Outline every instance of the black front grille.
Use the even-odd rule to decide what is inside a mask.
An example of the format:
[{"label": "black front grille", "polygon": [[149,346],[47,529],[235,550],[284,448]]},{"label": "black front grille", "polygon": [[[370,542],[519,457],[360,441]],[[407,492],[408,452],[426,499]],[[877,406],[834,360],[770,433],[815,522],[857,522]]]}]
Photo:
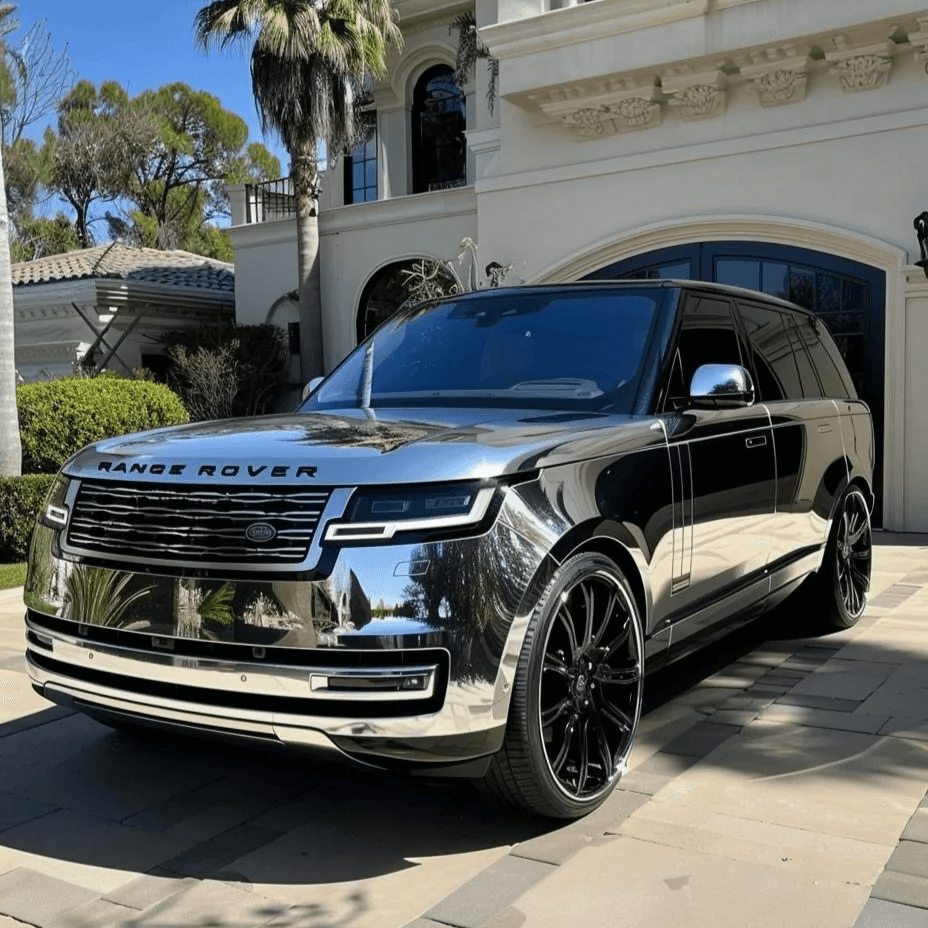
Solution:
[{"label": "black front grille", "polygon": [[[99,481],[82,481],[75,501],[67,535],[69,547],[102,556],[173,562],[251,563],[273,565],[301,563],[305,558],[330,491],[285,487],[264,488],[159,484],[123,484]],[[246,533],[250,526],[252,538],[273,535],[266,540],[250,540]]]}]

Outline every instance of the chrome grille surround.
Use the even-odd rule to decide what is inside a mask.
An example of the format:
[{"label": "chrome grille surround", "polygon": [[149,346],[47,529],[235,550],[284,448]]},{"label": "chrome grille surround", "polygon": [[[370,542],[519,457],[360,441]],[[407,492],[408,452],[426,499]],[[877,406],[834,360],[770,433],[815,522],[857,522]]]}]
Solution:
[{"label": "chrome grille surround", "polygon": [[[193,562],[220,565],[247,563],[272,569],[305,563],[318,525],[331,494],[330,489],[287,486],[247,487],[232,485],[208,486],[184,484],[123,483],[110,481],[81,480],[74,500],[64,548],[70,551],[111,560],[146,562],[167,565]],[[250,541],[245,532],[256,523],[273,527],[273,537],[267,541]]]}]

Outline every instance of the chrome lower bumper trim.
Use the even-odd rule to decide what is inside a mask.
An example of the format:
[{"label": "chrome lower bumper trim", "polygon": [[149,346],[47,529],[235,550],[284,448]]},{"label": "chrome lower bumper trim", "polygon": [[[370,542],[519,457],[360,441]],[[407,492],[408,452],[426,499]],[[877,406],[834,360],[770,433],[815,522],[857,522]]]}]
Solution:
[{"label": "chrome lower bumper trim", "polygon": [[[379,760],[431,764],[483,755],[501,723],[493,687],[471,683],[435,683],[445,671],[425,661],[365,667],[297,666],[282,667],[215,661],[203,663],[168,654],[154,654],[116,646],[104,646],[32,626],[27,629],[27,665],[35,687],[54,701],[70,703],[89,714],[106,714],[145,724],[298,748],[321,747],[357,759],[359,754],[374,766]],[[393,692],[369,691],[368,686],[394,686]],[[325,705],[343,708],[325,715]],[[360,691],[338,690],[346,686],[360,686]],[[420,691],[400,688],[413,685],[426,687]],[[341,698],[333,703],[333,689]]]}]

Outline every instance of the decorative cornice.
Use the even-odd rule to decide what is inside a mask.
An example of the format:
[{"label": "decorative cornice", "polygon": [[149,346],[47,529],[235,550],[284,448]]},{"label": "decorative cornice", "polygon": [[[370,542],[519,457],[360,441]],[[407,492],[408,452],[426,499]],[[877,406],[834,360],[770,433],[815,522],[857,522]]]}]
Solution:
[{"label": "decorative cornice", "polygon": [[[722,114],[737,88],[752,94],[761,107],[777,107],[804,101],[817,75],[834,74],[844,92],[850,93],[882,87],[890,77],[896,56],[912,55],[928,70],[928,11],[837,27],[767,44],[724,48],[687,59],[658,64],[659,37],[656,33],[647,37],[656,59],[655,64],[640,64],[630,69],[582,75],[583,67],[552,66],[531,68],[528,61],[513,63],[515,81],[507,81],[505,54],[502,84],[511,88],[501,96],[545,123],[559,123],[582,139],[600,139],[617,133],[659,126],[669,111],[684,120],[704,120]],[[602,0],[595,4],[583,4],[518,22],[546,36],[545,48],[521,47],[512,56],[517,58],[543,51],[554,55],[571,42],[558,30],[567,20],[560,14],[571,14],[570,22],[587,22],[591,30],[601,27],[600,17],[611,1]],[[590,60],[604,63],[643,59],[647,55],[622,55],[618,44],[611,59],[601,53]],[[591,31],[585,39],[601,41],[616,32],[605,28],[602,33]],[[509,23],[489,28],[489,34],[500,35],[517,24]],[[657,14],[657,5],[641,0],[639,10]],[[725,6],[740,6],[741,0],[726,0]],[[566,78],[557,83],[554,73],[563,73]],[[722,9],[720,5],[705,15],[710,16]],[[647,87],[647,95],[632,91]],[[681,12],[679,5],[673,7],[675,16]],[[532,86],[533,73],[538,83]]]},{"label": "decorative cornice", "polygon": [[859,48],[848,48],[844,36],[835,36],[833,42],[837,47],[836,51],[826,52],[826,60],[833,65],[829,72],[839,77],[840,85],[844,92],[856,92],[876,89],[883,86],[887,81],[892,67],[892,55],[896,48],[895,43],[889,40]]}]

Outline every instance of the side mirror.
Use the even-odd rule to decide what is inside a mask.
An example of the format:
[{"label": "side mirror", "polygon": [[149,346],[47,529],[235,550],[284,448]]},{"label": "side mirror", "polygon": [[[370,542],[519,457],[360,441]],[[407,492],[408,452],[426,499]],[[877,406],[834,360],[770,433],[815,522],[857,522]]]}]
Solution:
[{"label": "side mirror", "polygon": [[305,401],[317,388],[323,381],[325,377],[319,376],[310,380],[309,383],[304,386],[302,393],[302,401]]},{"label": "side mirror", "polygon": [[755,400],[755,391],[751,376],[746,369],[739,365],[719,364],[707,364],[699,367],[695,372],[692,378],[689,392],[691,405],[698,408],[721,408],[744,407],[752,405]]}]

